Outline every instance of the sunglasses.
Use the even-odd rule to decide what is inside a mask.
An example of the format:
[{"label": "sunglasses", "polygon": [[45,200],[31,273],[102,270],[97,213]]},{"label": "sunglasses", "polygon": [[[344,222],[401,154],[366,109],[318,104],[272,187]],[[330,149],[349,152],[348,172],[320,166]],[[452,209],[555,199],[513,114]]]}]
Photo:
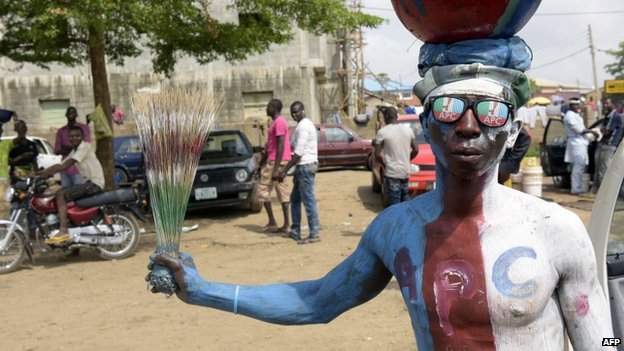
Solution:
[{"label": "sunglasses", "polygon": [[429,99],[428,108],[432,113],[435,120],[442,123],[453,123],[462,118],[468,108],[472,109],[478,121],[485,126],[495,128],[503,126],[512,115],[514,105],[509,102],[491,99],[469,100],[457,97],[447,96],[437,96]]}]

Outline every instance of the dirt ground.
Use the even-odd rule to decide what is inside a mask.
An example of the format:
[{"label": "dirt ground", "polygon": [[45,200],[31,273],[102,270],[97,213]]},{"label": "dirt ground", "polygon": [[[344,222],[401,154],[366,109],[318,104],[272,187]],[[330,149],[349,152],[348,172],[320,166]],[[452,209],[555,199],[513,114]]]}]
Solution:
[{"label": "dirt ground", "polygon": [[[61,252],[39,255],[34,266],[27,265],[16,272],[0,277],[0,337],[2,350],[134,350],[366,350],[416,350],[413,333],[396,281],[392,280],[388,287],[375,299],[345,313],[327,325],[297,326],[272,325],[229,313],[187,305],[174,298],[149,293],[144,279],[149,254],[155,249],[155,235],[151,224],[144,225],[147,230],[135,255],[120,261],[102,261],[93,253],[84,249],[80,258],[64,261],[60,259]],[[299,245],[276,234],[263,234],[260,227],[266,223],[266,213],[253,214],[243,211],[211,211],[188,213],[185,225],[199,224],[199,230],[183,234],[182,250],[191,253],[201,274],[212,280],[241,284],[261,284],[319,278],[353,251],[366,227],[381,209],[379,195],[370,191],[370,172],[363,170],[320,171],[317,180],[322,242],[309,245]],[[592,202],[578,200],[553,187],[551,182],[545,177],[543,198],[565,204],[580,215],[584,222],[588,222]]]}]

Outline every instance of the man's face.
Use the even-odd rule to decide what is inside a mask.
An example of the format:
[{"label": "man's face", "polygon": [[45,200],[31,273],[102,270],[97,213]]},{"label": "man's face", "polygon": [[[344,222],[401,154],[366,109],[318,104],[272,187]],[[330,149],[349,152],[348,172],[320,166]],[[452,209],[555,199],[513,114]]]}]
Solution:
[{"label": "man's face", "polygon": [[579,111],[580,107],[580,105],[575,103],[573,104],[569,104],[569,107],[572,111],[577,112]]},{"label": "man's face", "polygon": [[304,110],[301,105],[295,105],[291,107],[291,115],[293,119],[297,122],[298,122],[305,117],[305,113]]},{"label": "man's face", "polygon": [[26,124],[22,122],[23,123],[17,122],[19,123],[15,123],[15,132],[19,135],[25,135],[27,132],[27,128]]},{"label": "man's face", "polygon": [[79,131],[74,129],[70,130],[68,137],[69,137],[69,139],[70,145],[74,148],[78,147],[82,140],[82,133]]},{"label": "man's face", "polygon": [[75,108],[69,107],[66,112],[66,116],[68,120],[68,121],[72,121],[72,122],[76,120],[77,116],[77,111]]},{"label": "man's face", "polygon": [[[423,126],[437,160],[444,170],[459,178],[466,179],[481,176],[489,171],[494,171],[505,150],[506,141],[510,137],[511,125],[511,116],[503,126],[495,128],[486,126],[479,123],[472,108],[469,108],[459,120],[452,123],[442,123],[434,119],[431,113],[426,117]],[[469,100],[476,100],[487,97],[468,95],[457,95],[455,96]]]},{"label": "man's face", "polygon": [[612,111],[613,107],[611,99],[607,99],[604,104],[605,113],[606,112],[608,113]]},{"label": "man's face", "polygon": [[266,108],[266,112],[267,116],[271,116],[272,117],[275,113],[275,106],[274,108],[273,104],[269,103]]}]

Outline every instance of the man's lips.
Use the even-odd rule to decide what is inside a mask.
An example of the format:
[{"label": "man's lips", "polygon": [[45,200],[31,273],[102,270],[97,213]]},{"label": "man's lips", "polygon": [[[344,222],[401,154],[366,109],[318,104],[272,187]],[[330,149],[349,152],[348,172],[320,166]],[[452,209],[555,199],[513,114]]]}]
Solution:
[{"label": "man's lips", "polygon": [[451,150],[451,153],[455,155],[464,156],[475,156],[482,155],[482,151],[476,148],[459,148],[457,149]]}]

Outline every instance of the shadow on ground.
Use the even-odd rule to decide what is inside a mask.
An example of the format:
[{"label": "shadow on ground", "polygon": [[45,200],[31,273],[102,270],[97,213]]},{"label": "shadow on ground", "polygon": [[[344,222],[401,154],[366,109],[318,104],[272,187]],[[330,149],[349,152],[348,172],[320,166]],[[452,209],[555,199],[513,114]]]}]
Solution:
[{"label": "shadow on ground", "polygon": [[376,213],[382,212],[383,208],[381,202],[381,195],[372,191],[371,186],[361,186],[357,188],[357,193],[365,208]]}]

